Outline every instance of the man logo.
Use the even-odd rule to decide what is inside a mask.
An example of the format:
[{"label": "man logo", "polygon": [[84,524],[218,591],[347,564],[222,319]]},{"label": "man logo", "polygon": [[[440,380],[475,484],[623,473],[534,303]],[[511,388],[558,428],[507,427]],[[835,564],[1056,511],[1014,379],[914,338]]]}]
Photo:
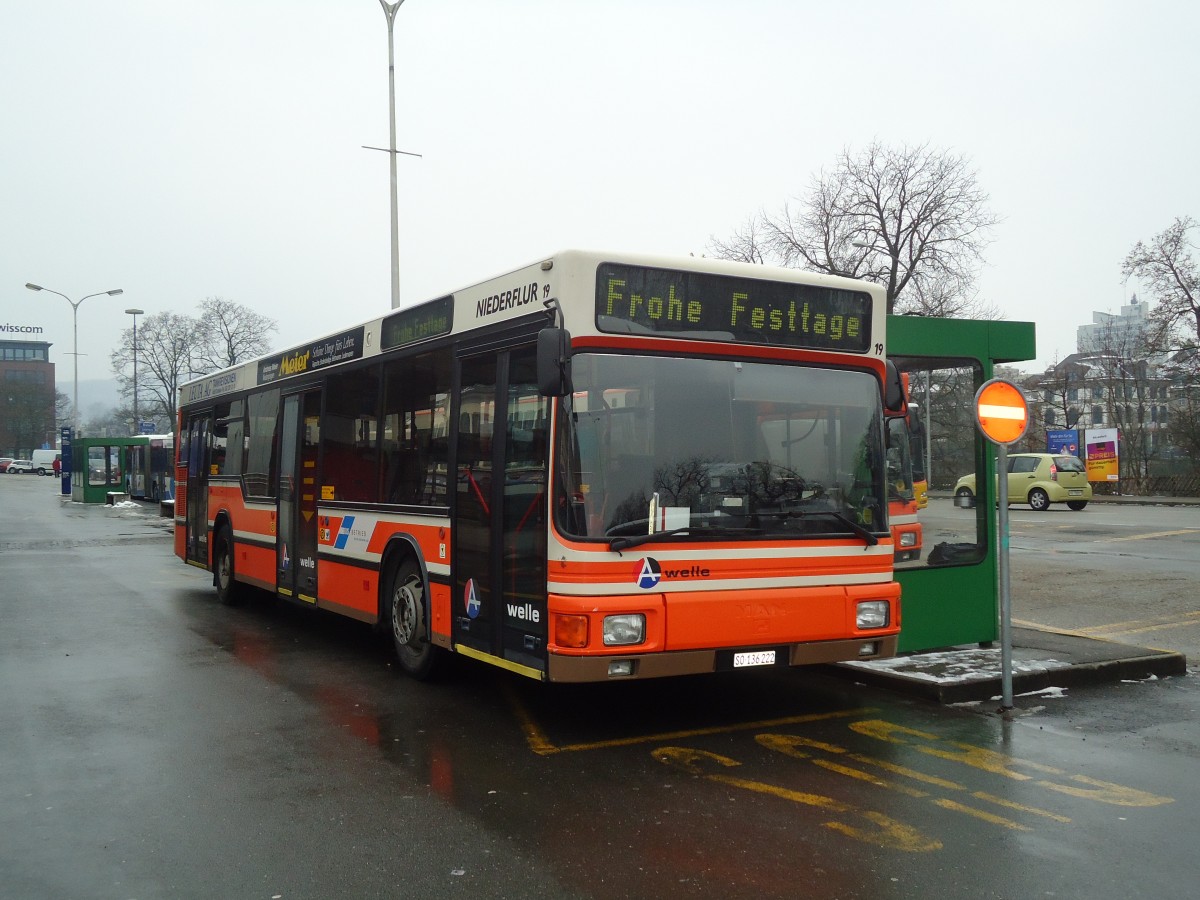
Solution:
[{"label": "man logo", "polygon": [[647,589],[651,589],[657,586],[661,578],[661,569],[658,562],[652,558],[646,558],[642,560],[641,567],[637,577],[637,584],[640,588]]}]

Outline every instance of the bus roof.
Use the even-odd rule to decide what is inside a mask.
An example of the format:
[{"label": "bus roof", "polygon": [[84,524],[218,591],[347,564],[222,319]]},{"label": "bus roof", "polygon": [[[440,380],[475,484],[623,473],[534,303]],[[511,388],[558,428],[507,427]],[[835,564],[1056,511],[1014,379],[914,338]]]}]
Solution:
[{"label": "bus roof", "polygon": [[[180,406],[195,403],[441,338],[452,333],[464,333],[541,313],[550,316],[550,301],[559,300],[567,327],[574,335],[651,335],[658,337],[764,343],[744,337],[753,328],[788,346],[803,346],[795,341],[810,338],[809,300],[821,321],[857,316],[853,346],[842,324],[835,342],[827,331],[822,344],[802,344],[810,349],[844,351],[880,356],[885,322],[885,294],[879,285],[825,274],[702,257],[674,257],[580,250],[566,250],[426,302],[393,310],[349,328],[281,352],[275,352],[184,383],[179,390]],[[735,326],[729,328],[729,308],[709,309],[704,300],[683,297],[684,288],[662,280],[734,280],[739,284],[793,285],[809,293],[786,300],[780,295],[756,307],[751,301],[734,308]],[[610,267],[608,305],[597,284],[602,265]],[[645,289],[629,285],[629,273],[633,273]],[[679,322],[667,322],[676,308]]]}]

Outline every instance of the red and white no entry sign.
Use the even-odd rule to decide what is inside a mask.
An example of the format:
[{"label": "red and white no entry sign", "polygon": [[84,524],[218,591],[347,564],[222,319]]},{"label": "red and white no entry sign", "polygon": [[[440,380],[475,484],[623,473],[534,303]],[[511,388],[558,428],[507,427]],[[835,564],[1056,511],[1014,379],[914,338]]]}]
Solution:
[{"label": "red and white no entry sign", "polygon": [[978,426],[986,438],[994,443],[1007,445],[1019,440],[1026,432],[1028,425],[1028,407],[1024,395],[1018,387],[1004,379],[992,379],[981,386],[975,397],[975,413]]}]

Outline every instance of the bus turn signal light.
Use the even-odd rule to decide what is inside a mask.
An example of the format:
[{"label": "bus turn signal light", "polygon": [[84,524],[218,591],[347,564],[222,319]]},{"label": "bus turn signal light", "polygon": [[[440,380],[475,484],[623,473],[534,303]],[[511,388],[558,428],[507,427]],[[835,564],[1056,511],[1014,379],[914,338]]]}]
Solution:
[{"label": "bus turn signal light", "polygon": [[588,620],[586,616],[577,615],[555,614],[554,637],[555,644],[561,647],[581,649],[586,647],[588,643]]}]

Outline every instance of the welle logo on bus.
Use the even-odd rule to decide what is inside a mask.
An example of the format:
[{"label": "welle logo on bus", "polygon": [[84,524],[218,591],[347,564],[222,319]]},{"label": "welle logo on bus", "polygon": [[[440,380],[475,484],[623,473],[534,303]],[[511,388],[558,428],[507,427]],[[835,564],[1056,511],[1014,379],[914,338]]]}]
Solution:
[{"label": "welle logo on bus", "polygon": [[691,337],[698,340],[735,341],[797,348],[864,353],[870,348],[872,300],[867,292],[812,285],[606,263],[598,268],[596,303],[598,329],[612,333],[649,332]]}]

